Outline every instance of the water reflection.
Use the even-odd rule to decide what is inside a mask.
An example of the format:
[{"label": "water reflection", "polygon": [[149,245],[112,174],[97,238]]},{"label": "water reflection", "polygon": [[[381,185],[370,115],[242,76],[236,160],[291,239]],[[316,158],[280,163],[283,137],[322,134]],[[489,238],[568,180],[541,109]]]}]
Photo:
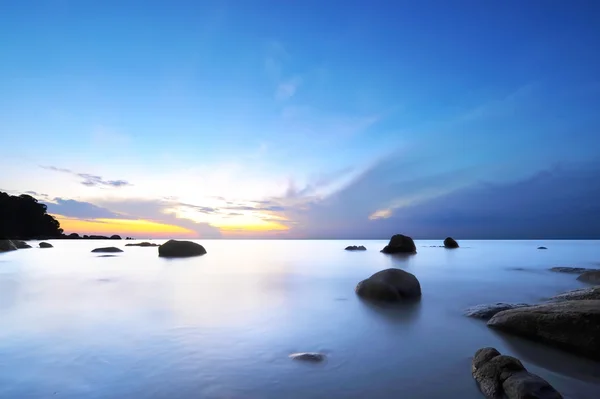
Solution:
[{"label": "water reflection", "polygon": [[387,303],[364,300],[359,298],[359,303],[366,309],[371,312],[376,316],[385,320],[391,323],[398,323],[400,324],[413,322],[420,317],[419,316],[421,309],[421,303],[420,299],[416,299],[406,300],[401,303]]}]

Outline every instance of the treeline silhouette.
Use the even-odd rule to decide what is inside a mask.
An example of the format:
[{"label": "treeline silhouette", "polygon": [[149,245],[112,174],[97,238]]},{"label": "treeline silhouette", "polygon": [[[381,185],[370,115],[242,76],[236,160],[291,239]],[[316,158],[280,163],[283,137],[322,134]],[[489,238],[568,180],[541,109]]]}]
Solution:
[{"label": "treeline silhouette", "polygon": [[81,236],[75,232],[66,236],[58,221],[53,217],[47,213],[47,206],[31,196],[24,194],[17,196],[12,196],[4,192],[0,192],[0,239],[16,239],[20,240],[43,239],[57,239],[61,238],[74,239],[122,239],[117,235],[113,235],[109,237],[96,235],[85,235]]}]

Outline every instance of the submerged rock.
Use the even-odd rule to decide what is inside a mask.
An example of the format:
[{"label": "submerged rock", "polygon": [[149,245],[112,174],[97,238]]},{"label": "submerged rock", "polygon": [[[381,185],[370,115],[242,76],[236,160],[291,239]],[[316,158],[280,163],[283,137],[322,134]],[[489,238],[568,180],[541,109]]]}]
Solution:
[{"label": "submerged rock", "polygon": [[17,248],[11,240],[0,240],[0,252],[5,252],[10,251],[17,250]]},{"label": "submerged rock", "polygon": [[536,375],[528,372],[521,362],[516,358],[500,354],[495,348],[488,347],[479,349],[475,354],[472,364],[472,374],[485,398],[495,399],[505,397],[509,399],[522,399],[526,398],[549,399],[561,399],[562,395],[551,386],[547,381]]},{"label": "submerged rock", "polygon": [[552,267],[554,268],[549,269],[554,272],[566,273],[573,274],[580,274],[591,271],[596,271],[599,269],[593,269],[577,267]]},{"label": "submerged rock", "polygon": [[595,286],[593,287],[585,288],[568,291],[550,298],[552,300],[600,300],[600,286]]},{"label": "submerged rock", "polygon": [[32,248],[31,245],[28,244],[24,241],[16,240],[12,240],[13,243],[17,249],[25,249]]},{"label": "submerged rock", "polygon": [[466,316],[488,320],[498,313],[505,310],[513,309],[523,307],[529,306],[531,305],[521,303],[517,304],[502,303],[498,303],[477,305],[466,309],[465,314]]},{"label": "submerged rock", "polygon": [[367,248],[361,245],[362,246],[349,246],[345,248],[345,250],[352,251],[365,251],[366,249]]},{"label": "submerged rock", "polygon": [[49,243],[45,242],[41,242],[40,244],[39,242],[39,247],[42,248],[53,248],[53,245]]},{"label": "submerged rock", "polygon": [[161,245],[159,244],[147,242],[142,242],[140,243],[132,243],[124,245],[126,246],[130,246],[147,247],[157,247]]},{"label": "submerged rock", "polygon": [[207,253],[204,247],[201,245],[191,241],[186,241],[170,240],[163,244],[158,247],[159,257],[189,257],[203,255]]},{"label": "submerged rock", "polygon": [[357,295],[365,299],[393,302],[405,299],[412,299],[421,297],[421,288],[418,279],[412,274],[402,270],[393,268],[381,271],[374,274],[369,278],[358,283],[355,290]]},{"label": "submerged rock", "polygon": [[404,253],[416,253],[416,247],[412,238],[401,234],[397,234],[392,236],[388,244],[380,251],[387,254]]},{"label": "submerged rock", "polygon": [[459,244],[451,237],[447,237],[444,241],[444,247],[453,249],[455,248],[459,248]]},{"label": "submerged rock", "polygon": [[487,324],[489,327],[548,344],[576,354],[600,360],[600,300],[568,300],[554,302],[533,306],[508,310],[498,313],[489,320]]},{"label": "submerged rock", "polygon": [[597,271],[589,271],[585,272],[578,277],[577,280],[587,283],[596,284],[600,284],[600,270],[595,270]]},{"label": "submerged rock", "polygon": [[326,356],[324,354],[316,352],[302,352],[300,353],[294,353],[289,355],[290,358],[294,360],[302,361],[315,362],[320,362],[324,360],[325,360]]},{"label": "submerged rock", "polygon": [[113,253],[122,252],[124,251],[120,249],[115,247],[104,247],[100,248],[97,248],[91,251],[91,252],[96,253]]},{"label": "submerged rock", "polygon": [[544,246],[541,246],[536,249],[542,250],[546,250],[548,248]]}]

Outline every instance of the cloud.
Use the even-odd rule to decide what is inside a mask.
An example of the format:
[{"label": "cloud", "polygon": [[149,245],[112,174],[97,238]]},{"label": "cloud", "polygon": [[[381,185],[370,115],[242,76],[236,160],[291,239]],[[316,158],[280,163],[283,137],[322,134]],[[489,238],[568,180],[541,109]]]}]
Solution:
[{"label": "cloud", "polygon": [[88,219],[103,218],[124,218],[123,216],[110,211],[108,209],[100,207],[88,202],[84,202],[70,199],[55,198],[50,202],[43,202],[47,205],[48,213],[61,215],[74,218]]},{"label": "cloud", "polygon": [[133,185],[125,180],[104,180],[101,176],[85,173],[81,173],[75,172],[69,169],[54,167],[56,166],[43,166],[39,166],[44,169],[63,173],[70,174],[79,178],[83,180],[79,183],[88,187],[109,187],[118,188],[123,187],[130,186]]},{"label": "cloud", "polygon": [[287,100],[294,96],[298,88],[302,82],[302,79],[299,77],[294,77],[281,82],[277,86],[275,97],[278,101],[282,101]]}]

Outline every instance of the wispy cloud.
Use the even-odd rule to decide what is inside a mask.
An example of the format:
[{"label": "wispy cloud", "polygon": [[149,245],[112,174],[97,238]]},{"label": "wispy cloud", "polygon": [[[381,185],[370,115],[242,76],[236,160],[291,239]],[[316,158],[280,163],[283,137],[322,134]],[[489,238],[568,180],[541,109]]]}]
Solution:
[{"label": "wispy cloud", "polygon": [[275,96],[278,101],[282,101],[287,100],[294,96],[302,82],[302,79],[297,76],[292,78],[291,78],[284,81],[280,82],[277,88]]},{"label": "wispy cloud", "polygon": [[69,169],[61,168],[53,166],[44,166],[40,165],[41,168],[48,170],[69,174],[77,177],[83,180],[79,183],[88,187],[109,187],[118,188],[122,187],[131,186],[132,184],[125,180],[104,180],[101,176],[85,173],[80,173],[73,171]]}]

